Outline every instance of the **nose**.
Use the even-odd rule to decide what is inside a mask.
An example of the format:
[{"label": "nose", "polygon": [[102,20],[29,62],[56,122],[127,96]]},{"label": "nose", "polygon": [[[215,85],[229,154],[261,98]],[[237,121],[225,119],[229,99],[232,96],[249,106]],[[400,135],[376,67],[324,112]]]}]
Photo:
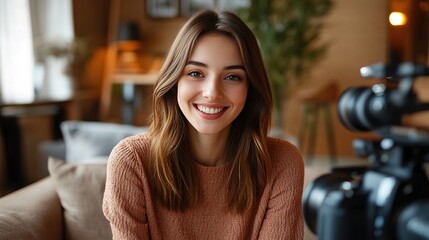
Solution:
[{"label": "nose", "polygon": [[223,95],[222,90],[222,84],[220,79],[216,77],[210,77],[212,78],[207,78],[203,87],[202,94],[204,98],[211,99],[215,99],[222,98]]}]

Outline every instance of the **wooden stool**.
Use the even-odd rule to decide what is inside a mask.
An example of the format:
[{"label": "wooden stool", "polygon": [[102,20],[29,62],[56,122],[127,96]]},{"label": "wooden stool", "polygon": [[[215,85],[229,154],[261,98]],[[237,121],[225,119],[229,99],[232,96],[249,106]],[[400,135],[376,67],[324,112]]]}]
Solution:
[{"label": "wooden stool", "polygon": [[[317,128],[319,120],[319,114],[323,114],[325,123],[328,150],[330,157],[331,165],[336,164],[336,153],[335,138],[331,113],[331,104],[336,103],[338,96],[338,87],[336,82],[333,81],[322,85],[311,88],[304,88],[298,91],[296,96],[304,105],[298,140],[298,146],[305,155],[306,163],[311,164],[314,156]],[[307,136],[308,138],[307,145],[306,153],[304,144]]]}]

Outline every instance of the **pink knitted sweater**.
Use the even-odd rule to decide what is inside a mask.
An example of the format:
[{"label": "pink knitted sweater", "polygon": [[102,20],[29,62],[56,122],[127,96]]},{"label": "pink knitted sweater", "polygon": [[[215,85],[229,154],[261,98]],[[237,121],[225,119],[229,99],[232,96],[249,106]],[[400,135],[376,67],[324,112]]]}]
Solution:
[{"label": "pink knitted sweater", "polygon": [[298,240],[303,238],[303,221],[301,213],[301,200],[303,184],[304,169],[302,157],[296,147],[289,143],[281,140],[270,138],[268,140],[269,151],[273,160],[273,174],[266,186],[255,210],[248,211],[243,214],[235,214],[227,211],[226,191],[227,181],[225,165],[211,167],[195,164],[199,182],[200,200],[197,206],[184,212],[170,211],[163,207],[151,193],[146,174],[143,166],[148,159],[148,150],[149,142],[146,135],[143,134],[127,138],[119,143],[113,150],[110,156],[107,169],[107,178],[103,204],[103,211],[112,228],[113,239],[187,239],[283,239]]}]

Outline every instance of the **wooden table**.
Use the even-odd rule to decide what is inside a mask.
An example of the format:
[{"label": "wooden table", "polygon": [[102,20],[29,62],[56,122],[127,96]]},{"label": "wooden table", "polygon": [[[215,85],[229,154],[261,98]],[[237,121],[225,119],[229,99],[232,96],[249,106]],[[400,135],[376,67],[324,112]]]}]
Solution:
[{"label": "wooden table", "polygon": [[110,82],[107,88],[102,92],[101,107],[101,120],[107,120],[108,112],[110,111],[110,107],[112,94],[112,85],[122,85],[122,123],[127,124],[133,124],[134,116],[134,108],[138,99],[136,97],[135,90],[137,86],[153,86],[155,83],[157,75],[153,73],[142,74],[140,73],[114,73],[109,80]]},{"label": "wooden table", "polygon": [[19,119],[28,116],[51,116],[53,121],[52,129],[54,138],[58,139],[62,137],[60,128],[60,124],[66,117],[66,107],[71,101],[71,99],[34,99],[36,100],[25,102],[8,102],[0,101],[0,128],[2,132],[4,154],[5,168],[7,179],[6,179],[8,186],[17,187],[22,187],[27,183],[23,173],[23,154],[21,146],[22,132],[19,123]]}]

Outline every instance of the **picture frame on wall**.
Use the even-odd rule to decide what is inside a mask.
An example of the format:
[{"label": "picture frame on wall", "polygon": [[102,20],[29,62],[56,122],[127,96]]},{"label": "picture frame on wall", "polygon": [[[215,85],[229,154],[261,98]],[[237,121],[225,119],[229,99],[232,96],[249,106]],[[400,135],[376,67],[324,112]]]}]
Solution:
[{"label": "picture frame on wall", "polygon": [[179,17],[180,13],[180,6],[179,1],[181,0],[146,0],[146,12],[149,17],[156,18],[172,18]]},{"label": "picture frame on wall", "polygon": [[205,9],[213,9],[217,7],[218,0],[181,0],[181,15],[185,17],[189,17],[190,16],[194,13],[200,10]]},{"label": "picture frame on wall", "polygon": [[247,7],[251,4],[250,0],[181,0],[181,16],[188,17],[192,15],[194,13],[198,11],[203,9],[224,10],[233,11],[239,8],[246,7]]}]

